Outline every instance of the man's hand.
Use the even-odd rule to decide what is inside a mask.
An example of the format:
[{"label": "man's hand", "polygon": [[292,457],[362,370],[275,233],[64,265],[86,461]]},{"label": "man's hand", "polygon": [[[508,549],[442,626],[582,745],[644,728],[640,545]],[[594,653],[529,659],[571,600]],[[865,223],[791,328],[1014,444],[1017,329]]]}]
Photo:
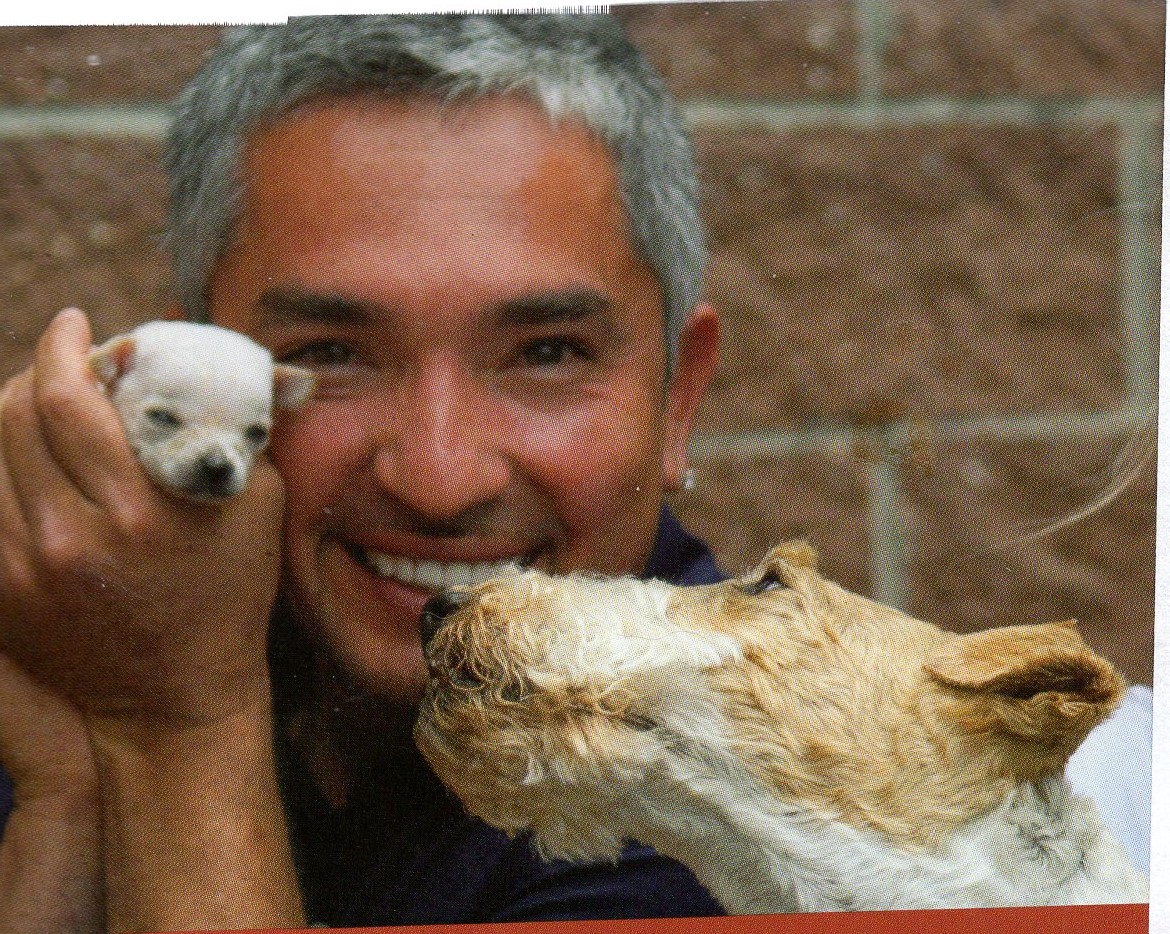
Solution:
[{"label": "man's hand", "polygon": [[135,461],[116,414],[89,369],[90,330],[82,313],[70,311],[58,315],[38,345],[34,365],[5,386],[0,412],[0,646],[42,682],[67,694],[88,714],[147,725],[204,723],[255,703],[258,691],[266,692],[265,631],[278,579],[282,486],[269,463],[259,463],[246,493],[224,505],[200,506],[171,499],[151,485]]},{"label": "man's hand", "polygon": [[102,806],[108,923],[110,931],[293,926],[302,918],[273,764],[265,631],[278,580],[284,488],[270,463],[258,462],[245,493],[221,505],[196,505],[171,499],[152,486],[135,460],[117,416],[88,367],[91,331],[80,311],[59,314],[38,344],[33,367],[11,380],[0,395],[0,647],[45,686],[70,698],[83,714],[95,757]]},{"label": "man's hand", "polygon": [[8,934],[97,934],[105,930],[101,852],[101,813],[96,769],[82,717],[73,706],[36,683],[8,659],[0,655],[0,759],[15,785],[15,805],[0,841],[0,929]]}]

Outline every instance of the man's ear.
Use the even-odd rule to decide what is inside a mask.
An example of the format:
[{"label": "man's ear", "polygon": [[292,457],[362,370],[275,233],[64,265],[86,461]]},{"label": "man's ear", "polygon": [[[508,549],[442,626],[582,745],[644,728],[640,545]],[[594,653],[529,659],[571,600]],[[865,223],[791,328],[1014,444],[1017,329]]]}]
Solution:
[{"label": "man's ear", "polygon": [[665,407],[662,475],[665,486],[672,489],[680,488],[687,465],[687,448],[697,411],[716,372],[721,329],[718,313],[711,304],[699,304],[691,313],[680,335],[676,360],[666,394]]}]

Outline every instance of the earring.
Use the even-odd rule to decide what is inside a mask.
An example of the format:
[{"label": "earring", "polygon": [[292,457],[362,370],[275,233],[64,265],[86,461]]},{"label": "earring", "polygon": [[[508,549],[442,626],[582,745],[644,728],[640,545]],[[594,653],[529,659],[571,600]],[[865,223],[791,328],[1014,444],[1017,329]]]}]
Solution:
[{"label": "earring", "polygon": [[684,473],[681,484],[682,490],[689,492],[694,490],[696,486],[696,476],[693,468],[688,467]]}]

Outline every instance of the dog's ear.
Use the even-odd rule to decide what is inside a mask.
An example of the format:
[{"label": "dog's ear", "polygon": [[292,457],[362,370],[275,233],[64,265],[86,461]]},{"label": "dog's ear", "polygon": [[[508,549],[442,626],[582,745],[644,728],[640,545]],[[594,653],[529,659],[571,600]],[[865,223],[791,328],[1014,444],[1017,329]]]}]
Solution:
[{"label": "dog's ear", "polygon": [[135,338],[131,335],[122,335],[112,338],[91,350],[89,356],[89,365],[98,379],[107,390],[112,390],[118,381],[128,370],[131,366],[136,345]]},{"label": "dog's ear", "polygon": [[285,364],[277,364],[274,368],[274,404],[277,409],[296,409],[303,405],[312,395],[316,388],[317,380],[316,375],[310,370]]},{"label": "dog's ear", "polygon": [[794,567],[815,570],[818,562],[818,555],[815,549],[807,540],[797,539],[784,542],[771,548],[762,562],[762,566],[766,567],[775,562],[782,561]]},{"label": "dog's ear", "polygon": [[1031,779],[1059,771],[1090,730],[1116,709],[1126,686],[1111,664],[1091,651],[1071,621],[1044,625],[1002,627],[953,638],[932,654],[923,665],[928,674],[954,693],[944,708],[944,716],[969,737],[1001,742],[1001,752],[1017,777]]}]

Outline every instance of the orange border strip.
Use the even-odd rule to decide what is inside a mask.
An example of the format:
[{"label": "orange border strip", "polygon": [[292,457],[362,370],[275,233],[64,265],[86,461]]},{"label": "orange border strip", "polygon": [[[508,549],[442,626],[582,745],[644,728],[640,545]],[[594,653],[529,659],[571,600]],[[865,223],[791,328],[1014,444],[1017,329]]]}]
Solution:
[{"label": "orange border strip", "polygon": [[[1098,930],[1116,934],[1148,934],[1149,913],[1147,904],[1048,907],[973,909],[914,910],[701,918],[676,918],[606,921],[556,921],[331,929],[337,934],[538,934],[774,934],[906,934],[913,931],[934,934],[1095,934]],[[293,934],[289,928],[264,932],[221,932],[225,934]]]}]

